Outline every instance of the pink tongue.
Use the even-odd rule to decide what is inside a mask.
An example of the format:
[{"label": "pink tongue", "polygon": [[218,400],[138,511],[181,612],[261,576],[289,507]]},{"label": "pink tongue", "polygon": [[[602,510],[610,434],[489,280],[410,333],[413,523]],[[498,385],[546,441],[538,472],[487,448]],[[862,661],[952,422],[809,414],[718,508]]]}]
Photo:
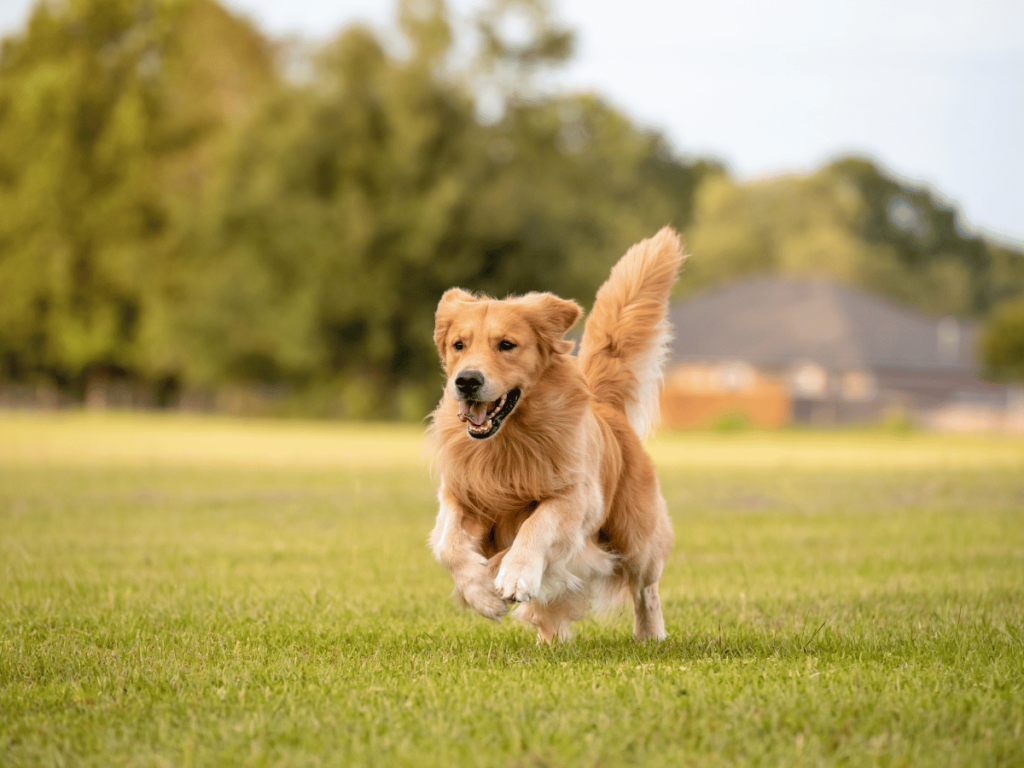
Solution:
[{"label": "pink tongue", "polygon": [[487,412],[489,403],[485,402],[471,401],[462,400],[460,403],[460,416],[464,421],[466,417],[476,426],[482,426],[485,422],[487,418]]}]

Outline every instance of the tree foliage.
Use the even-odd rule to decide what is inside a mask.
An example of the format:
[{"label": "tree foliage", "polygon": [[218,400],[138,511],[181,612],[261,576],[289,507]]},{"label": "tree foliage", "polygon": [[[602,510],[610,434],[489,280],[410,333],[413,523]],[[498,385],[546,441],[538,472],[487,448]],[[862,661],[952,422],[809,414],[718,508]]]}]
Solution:
[{"label": "tree foliage", "polygon": [[[153,279],[168,255],[168,240],[175,237],[179,208],[202,185],[196,180],[210,171],[210,145],[219,127],[232,118],[231,95],[243,101],[272,74],[262,39],[208,0],[177,3],[141,3],[134,0],[72,0],[61,4],[38,4],[23,35],[5,40],[0,53],[0,354],[5,373],[19,378],[43,371],[66,382],[106,368],[146,370],[147,355],[139,346]],[[219,62],[195,60],[191,55],[208,47]]]},{"label": "tree foliage", "polygon": [[[290,392],[305,412],[419,417],[436,397],[439,378],[430,332],[436,298],[452,284],[500,295],[544,288],[587,302],[625,247],[668,223],[687,230],[691,259],[683,291],[756,271],[819,272],[855,282],[934,313],[980,317],[996,302],[1024,294],[1024,256],[964,232],[954,209],[928,192],[891,178],[866,160],[841,160],[811,175],[740,185],[714,161],[682,158],[660,134],[641,128],[595,95],[544,96],[537,75],[569,58],[575,41],[541,0],[492,0],[469,25],[453,21],[443,0],[400,0],[395,21],[403,46],[359,25],[343,30],[297,70],[257,31],[210,0],[65,0],[38,4],[23,32],[3,42],[0,63],[0,379],[28,381],[42,377],[79,390],[91,379],[113,376],[166,384],[168,390],[259,382]],[[476,43],[458,37],[470,28]]]},{"label": "tree foliage", "polygon": [[1024,300],[1017,300],[998,305],[982,328],[981,347],[982,361],[989,376],[998,381],[1010,381],[1024,383]]},{"label": "tree foliage", "polygon": [[353,26],[319,52],[312,81],[301,87],[284,82],[241,129],[185,250],[182,291],[171,304],[184,344],[177,371],[191,381],[260,380],[286,383],[298,390],[334,389],[346,414],[423,414],[436,397],[438,379],[431,330],[438,295],[454,284],[499,295],[543,288],[590,297],[614,260],[631,242],[667,222],[685,225],[686,206],[701,172],[671,155],[660,137],[637,129],[626,118],[593,97],[533,101],[510,96],[500,121],[480,123],[472,89],[443,69],[441,43],[449,38],[443,19],[419,17],[403,26],[413,38],[411,57],[391,57],[370,31]]},{"label": "tree foliage", "polygon": [[751,273],[817,274],[838,278],[888,296],[928,314],[979,318],[1004,297],[1024,294],[1024,256],[966,232],[956,209],[928,190],[894,179],[866,159],[846,158],[807,176],[791,176],[740,185],[722,174],[700,188],[689,243],[697,255],[687,287],[697,287]]}]

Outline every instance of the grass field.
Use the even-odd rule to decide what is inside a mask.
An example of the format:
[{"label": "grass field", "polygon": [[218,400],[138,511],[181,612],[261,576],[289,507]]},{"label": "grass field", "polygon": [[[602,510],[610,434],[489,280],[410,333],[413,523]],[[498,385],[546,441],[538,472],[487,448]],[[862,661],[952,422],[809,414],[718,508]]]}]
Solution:
[{"label": "grass field", "polygon": [[678,538],[661,587],[670,639],[660,644],[637,644],[627,615],[582,623],[574,642],[548,648],[514,620],[495,625],[452,606],[449,580],[424,546],[436,510],[418,429],[166,417],[0,416],[0,765],[507,766],[599,766],[840,765],[933,766],[1024,766],[1024,441],[910,435],[762,433],[664,435],[652,443]]}]

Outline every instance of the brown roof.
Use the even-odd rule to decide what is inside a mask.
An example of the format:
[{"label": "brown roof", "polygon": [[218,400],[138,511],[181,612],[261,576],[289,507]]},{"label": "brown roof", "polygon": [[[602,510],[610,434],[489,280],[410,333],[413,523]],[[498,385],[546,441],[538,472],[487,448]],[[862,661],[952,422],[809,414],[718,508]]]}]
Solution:
[{"label": "brown roof", "polygon": [[937,321],[891,301],[834,281],[812,278],[761,277],[742,281],[676,301],[669,311],[676,338],[670,347],[670,361],[738,359],[768,367],[786,367],[801,361],[812,361],[829,368],[904,369],[966,373],[974,373],[976,333],[974,325],[949,318]]}]

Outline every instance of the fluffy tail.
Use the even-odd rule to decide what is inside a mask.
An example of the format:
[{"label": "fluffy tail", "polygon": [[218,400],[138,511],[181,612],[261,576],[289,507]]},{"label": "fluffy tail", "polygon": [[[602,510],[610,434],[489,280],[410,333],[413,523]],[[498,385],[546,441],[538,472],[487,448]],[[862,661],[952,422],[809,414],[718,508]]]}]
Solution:
[{"label": "fluffy tail", "polygon": [[658,392],[671,329],[666,318],[668,297],[684,258],[678,233],[666,226],[654,236],[631,247],[613,268],[608,279],[597,293],[595,304],[585,324],[579,356],[581,367],[594,398],[625,413],[633,429],[642,440],[657,426],[659,419]]}]

